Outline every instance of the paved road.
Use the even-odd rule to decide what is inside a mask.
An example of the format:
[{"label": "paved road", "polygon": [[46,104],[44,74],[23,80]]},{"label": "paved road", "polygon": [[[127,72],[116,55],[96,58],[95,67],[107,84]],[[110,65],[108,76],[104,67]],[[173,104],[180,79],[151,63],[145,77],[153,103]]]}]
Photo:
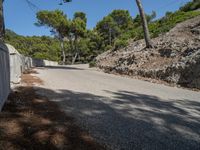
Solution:
[{"label": "paved road", "polygon": [[59,104],[64,111],[69,115],[73,116],[78,124],[85,129],[99,142],[104,144],[108,149],[119,150],[132,150],[136,149],[151,150],[160,150],[166,149],[175,150],[179,149],[184,150],[191,150],[200,149],[200,92],[195,92],[187,90],[160,85],[138,80],[107,74],[93,70],[88,69],[86,65],[81,65],[77,66],[55,67],[36,70],[40,73],[36,75],[43,79],[45,84],[40,87],[39,93],[48,96],[50,100],[54,101]]}]

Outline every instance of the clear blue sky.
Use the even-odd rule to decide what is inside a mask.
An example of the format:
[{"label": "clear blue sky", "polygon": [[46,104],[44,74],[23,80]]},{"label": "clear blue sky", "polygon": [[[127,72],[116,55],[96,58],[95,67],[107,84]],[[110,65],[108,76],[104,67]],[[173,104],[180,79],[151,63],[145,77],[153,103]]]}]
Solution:
[{"label": "clear blue sky", "polygon": [[[129,10],[132,16],[135,16],[138,12],[136,5],[135,0],[75,0],[71,3],[64,4],[63,6],[58,5],[61,0],[31,0],[40,10],[50,10],[61,9],[66,13],[69,18],[72,18],[74,12],[78,11],[82,11],[86,13],[88,18],[88,23],[87,28],[93,28],[96,24],[101,19],[115,9],[122,9]],[[37,27],[33,24],[36,22],[35,14],[37,10],[31,7],[29,7],[25,0],[5,0],[4,7],[4,11],[6,28],[10,29],[17,33],[21,35],[50,35],[49,29],[42,27]],[[178,9],[182,5],[191,0],[142,0],[146,13],[150,13],[155,10],[158,18],[162,17],[166,11],[174,11]]]}]

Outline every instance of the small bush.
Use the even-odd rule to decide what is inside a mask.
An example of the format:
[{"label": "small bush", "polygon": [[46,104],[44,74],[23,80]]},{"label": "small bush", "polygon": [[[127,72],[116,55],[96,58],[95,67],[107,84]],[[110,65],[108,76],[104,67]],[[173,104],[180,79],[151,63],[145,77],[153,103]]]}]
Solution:
[{"label": "small bush", "polygon": [[110,50],[114,48],[110,45],[107,45],[105,48],[105,50]]},{"label": "small bush", "polygon": [[96,61],[91,61],[89,64],[90,69],[91,68],[96,67]]},{"label": "small bush", "polygon": [[115,42],[115,49],[118,49],[126,47],[128,44],[128,40],[123,39],[125,40],[117,39]]}]

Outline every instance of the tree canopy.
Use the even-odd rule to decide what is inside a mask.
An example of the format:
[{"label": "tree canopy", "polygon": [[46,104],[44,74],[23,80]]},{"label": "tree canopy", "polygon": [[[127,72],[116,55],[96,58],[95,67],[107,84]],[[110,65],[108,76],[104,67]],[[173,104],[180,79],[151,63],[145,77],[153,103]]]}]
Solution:
[{"label": "tree canopy", "polygon": [[67,21],[67,16],[60,10],[51,11],[43,10],[45,11],[40,11],[36,14],[38,21],[37,23],[34,23],[38,26],[46,26],[51,28],[51,32],[54,34],[59,34],[57,35],[63,38],[69,33],[70,28],[70,24],[68,20]]}]

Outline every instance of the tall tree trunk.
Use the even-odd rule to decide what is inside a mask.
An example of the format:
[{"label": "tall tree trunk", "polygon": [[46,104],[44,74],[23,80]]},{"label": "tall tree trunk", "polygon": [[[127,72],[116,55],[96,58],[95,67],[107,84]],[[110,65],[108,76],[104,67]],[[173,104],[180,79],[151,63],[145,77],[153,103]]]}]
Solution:
[{"label": "tall tree trunk", "polygon": [[78,38],[79,37],[75,36],[74,43],[74,47],[75,55],[73,59],[72,60],[72,65],[75,63],[78,55],[77,46],[77,42]]},{"label": "tall tree trunk", "polygon": [[64,48],[64,42],[63,38],[60,38],[60,44],[62,55],[63,59],[62,57],[62,64],[64,65],[66,61],[66,56]]},{"label": "tall tree trunk", "polygon": [[78,54],[76,51],[74,58],[73,56],[72,64],[72,66],[75,62],[77,58]]},{"label": "tall tree trunk", "polygon": [[142,24],[144,32],[144,36],[146,44],[147,49],[148,48],[152,48],[153,46],[153,44],[151,40],[149,31],[147,22],[144,10],[142,5],[141,0],[136,0],[137,5],[139,10],[142,21]]},{"label": "tall tree trunk", "polygon": [[109,26],[109,41],[110,47],[112,44],[112,37],[111,28]]},{"label": "tall tree trunk", "polygon": [[0,38],[2,41],[5,35],[5,26],[4,21],[3,8],[3,4],[4,0],[0,0]]}]

